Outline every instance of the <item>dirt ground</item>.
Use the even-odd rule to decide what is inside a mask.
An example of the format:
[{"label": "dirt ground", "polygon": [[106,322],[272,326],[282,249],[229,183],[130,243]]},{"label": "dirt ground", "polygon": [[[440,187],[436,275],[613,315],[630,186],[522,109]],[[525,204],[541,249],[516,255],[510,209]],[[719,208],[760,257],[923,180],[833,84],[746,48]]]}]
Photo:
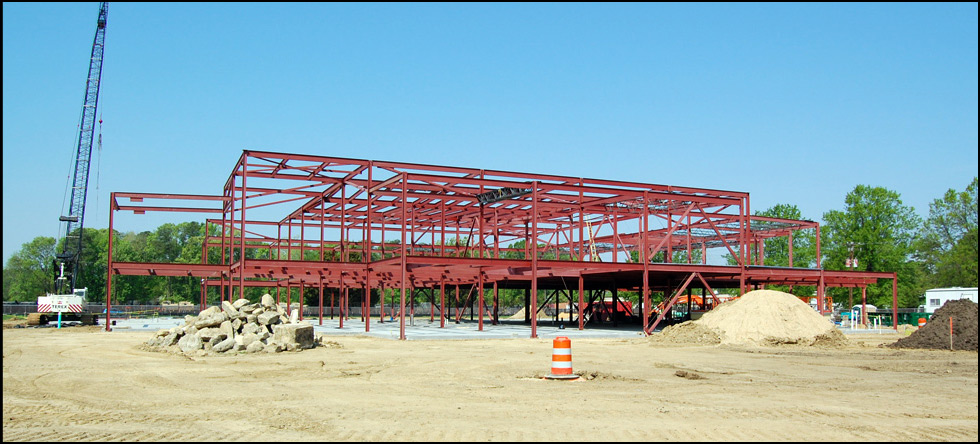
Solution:
[{"label": "dirt ground", "polygon": [[574,382],[541,380],[550,370],[552,343],[547,339],[404,341],[352,336],[326,337],[324,347],[294,353],[192,357],[141,350],[140,345],[154,333],[126,331],[105,332],[96,326],[58,329],[3,329],[3,441],[557,441],[635,441],[660,440],[713,441],[978,441],[978,356],[976,352],[879,349],[878,344],[894,342],[899,334],[850,336],[850,345],[844,349],[792,346],[761,348],[656,344],[647,339],[576,339],[572,345],[574,371],[586,377]]}]

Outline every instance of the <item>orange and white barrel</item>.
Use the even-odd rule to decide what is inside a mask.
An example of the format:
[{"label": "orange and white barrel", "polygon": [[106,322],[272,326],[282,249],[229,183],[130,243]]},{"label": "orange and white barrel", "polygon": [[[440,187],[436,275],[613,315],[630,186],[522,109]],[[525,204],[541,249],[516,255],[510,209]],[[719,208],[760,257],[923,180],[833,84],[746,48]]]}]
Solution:
[{"label": "orange and white barrel", "polygon": [[924,327],[927,322],[926,318],[918,318],[918,327],[920,328]]},{"label": "orange and white barrel", "polygon": [[556,337],[553,342],[552,366],[551,373],[546,377],[549,379],[575,379],[579,377],[573,374],[571,348],[571,341],[566,337]]}]

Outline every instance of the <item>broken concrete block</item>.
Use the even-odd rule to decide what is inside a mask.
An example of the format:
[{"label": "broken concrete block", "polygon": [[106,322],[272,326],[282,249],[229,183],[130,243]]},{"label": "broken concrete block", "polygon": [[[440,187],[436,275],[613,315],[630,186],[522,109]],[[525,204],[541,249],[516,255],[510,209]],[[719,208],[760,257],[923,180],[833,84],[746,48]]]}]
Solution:
[{"label": "broken concrete block", "polygon": [[213,328],[209,327],[207,328],[203,328],[198,331],[197,336],[199,336],[203,342],[208,342],[221,331],[217,328]]},{"label": "broken concrete block", "polygon": [[248,305],[249,303],[248,299],[240,298],[233,302],[232,305],[234,309],[239,310],[243,307]]},{"label": "broken concrete block", "polygon": [[223,321],[218,328],[220,332],[226,335],[226,337],[234,337],[236,330],[233,325],[232,321]]},{"label": "broken concrete block", "polygon": [[213,336],[209,342],[212,344],[216,344],[221,342],[231,337],[223,333],[219,333],[214,336]]},{"label": "broken concrete block", "polygon": [[203,342],[199,336],[195,334],[187,334],[178,341],[178,345],[182,351],[186,353],[196,350],[202,349],[203,345]]},{"label": "broken concrete block", "polygon": [[247,345],[245,351],[248,353],[253,353],[258,352],[263,350],[265,346],[261,341],[255,341]]},{"label": "broken concrete block", "polygon": [[232,349],[236,344],[235,339],[231,338],[227,338],[222,341],[216,344],[212,347],[213,351],[221,353],[225,352]]},{"label": "broken concrete block", "polygon": [[257,317],[258,323],[262,325],[276,324],[280,322],[280,317],[278,313],[274,311],[269,311],[263,313]]},{"label": "broken concrete block", "polygon": [[227,301],[222,301],[221,305],[222,311],[226,313],[230,317],[228,318],[233,318],[238,316],[238,312],[231,302]]},{"label": "broken concrete block", "polygon": [[218,313],[206,316],[200,316],[198,320],[193,325],[199,329],[207,327],[212,327],[220,325],[223,322],[229,319],[227,314],[223,312],[218,312]]},{"label": "broken concrete block", "polygon": [[250,345],[250,344],[254,342],[259,341],[259,338],[257,334],[253,333],[246,333],[241,336],[243,337],[242,344],[246,346],[246,347]]},{"label": "broken concrete block", "polygon": [[293,343],[297,344],[298,348],[303,349],[314,348],[314,331],[312,325],[288,324],[282,325],[275,325],[272,342],[279,344],[286,345]]},{"label": "broken concrete block", "polygon": [[293,309],[290,313],[289,319],[289,323],[297,323],[299,320],[299,310],[297,309]]},{"label": "broken concrete block", "polygon": [[273,297],[269,294],[264,294],[261,299],[261,305],[266,308],[273,307],[275,304],[275,298]]},{"label": "broken concrete block", "polygon": [[216,314],[221,311],[220,310],[217,306],[212,306],[200,312],[198,316],[199,318],[206,317],[210,316],[214,314]]}]

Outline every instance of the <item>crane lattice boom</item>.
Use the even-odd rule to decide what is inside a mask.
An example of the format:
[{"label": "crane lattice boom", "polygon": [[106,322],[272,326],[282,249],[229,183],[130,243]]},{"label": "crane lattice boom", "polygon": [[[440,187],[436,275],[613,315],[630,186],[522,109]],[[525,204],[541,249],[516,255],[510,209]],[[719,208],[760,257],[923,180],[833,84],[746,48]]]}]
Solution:
[{"label": "crane lattice boom", "polygon": [[104,43],[107,15],[107,2],[101,2],[96,32],[92,48],[82,112],[82,119],[79,131],[72,184],[69,214],[59,218],[65,225],[65,236],[62,253],[58,254],[58,258],[65,267],[68,275],[68,283],[63,279],[56,280],[56,293],[69,293],[74,289],[79,269],[79,259],[82,243],[82,232],[87,191],[88,186],[90,161],[94,136],[103,60]]}]

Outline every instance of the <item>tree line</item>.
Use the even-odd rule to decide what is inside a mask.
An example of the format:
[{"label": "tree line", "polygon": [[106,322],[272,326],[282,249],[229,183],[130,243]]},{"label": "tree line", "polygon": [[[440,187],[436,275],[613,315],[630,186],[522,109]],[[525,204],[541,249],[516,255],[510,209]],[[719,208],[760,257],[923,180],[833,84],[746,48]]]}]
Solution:
[{"label": "tree line", "polygon": [[[845,197],[844,209],[825,212],[821,228],[821,265],[824,269],[898,273],[899,307],[915,307],[922,304],[924,289],[940,287],[976,287],[978,278],[978,240],[977,177],[963,191],[951,189],[930,204],[928,217],[923,221],[912,208],[903,204],[898,193],[881,187],[858,185]],[[205,225],[197,222],[165,223],[153,231],[114,233],[114,261],[200,263]],[[33,302],[39,296],[51,291],[59,270],[54,258],[62,246],[55,238],[42,236],[22,245],[5,263],[3,271],[3,300]],[[192,277],[121,276],[113,280],[116,303],[148,303],[162,301],[199,301],[200,280]],[[105,301],[108,229],[85,228],[77,280],[79,287],[88,287],[89,302]],[[796,232],[792,239],[793,263],[795,267],[816,267],[816,233],[811,229]],[[766,266],[789,266],[789,238],[780,237],[765,240],[763,262]],[[754,214],[761,216],[799,220],[807,219],[794,204],[779,204]],[[868,302],[880,306],[890,306],[892,299],[891,281],[868,286]],[[523,305],[523,290],[509,289],[500,292],[503,305]],[[246,258],[271,258],[285,253],[269,248],[246,248]],[[525,241],[517,241],[503,253],[503,258],[524,259]],[[770,287],[802,296],[812,296],[815,287]],[[828,293],[838,302],[847,300],[848,288],[829,288]],[[569,258],[568,253],[543,248],[542,259]],[[308,289],[303,296],[306,303],[317,304],[318,289]],[[688,262],[687,251],[674,252],[673,262]],[[246,297],[256,298],[267,290],[255,288],[246,290]],[[401,293],[388,290],[382,296],[390,304]],[[304,260],[319,260],[319,251],[306,250]],[[338,252],[330,249],[323,260],[339,260]],[[624,299],[636,302],[638,294],[627,292],[619,294]],[[450,240],[447,245],[466,245],[469,239]],[[350,251],[349,258],[354,261],[361,260],[360,251]],[[375,304],[383,294],[374,290],[371,300]],[[693,262],[700,262],[701,251],[693,251]],[[662,251],[651,261],[665,262]],[[655,302],[665,296],[660,293],[653,293]],[[372,259],[381,259],[380,253],[372,252]],[[732,256],[727,254],[727,262],[735,263]],[[294,250],[291,257],[298,259],[299,252]],[[753,264],[757,252],[751,250]],[[631,260],[639,261],[635,251]],[[217,297],[212,288],[210,298]]]}]

